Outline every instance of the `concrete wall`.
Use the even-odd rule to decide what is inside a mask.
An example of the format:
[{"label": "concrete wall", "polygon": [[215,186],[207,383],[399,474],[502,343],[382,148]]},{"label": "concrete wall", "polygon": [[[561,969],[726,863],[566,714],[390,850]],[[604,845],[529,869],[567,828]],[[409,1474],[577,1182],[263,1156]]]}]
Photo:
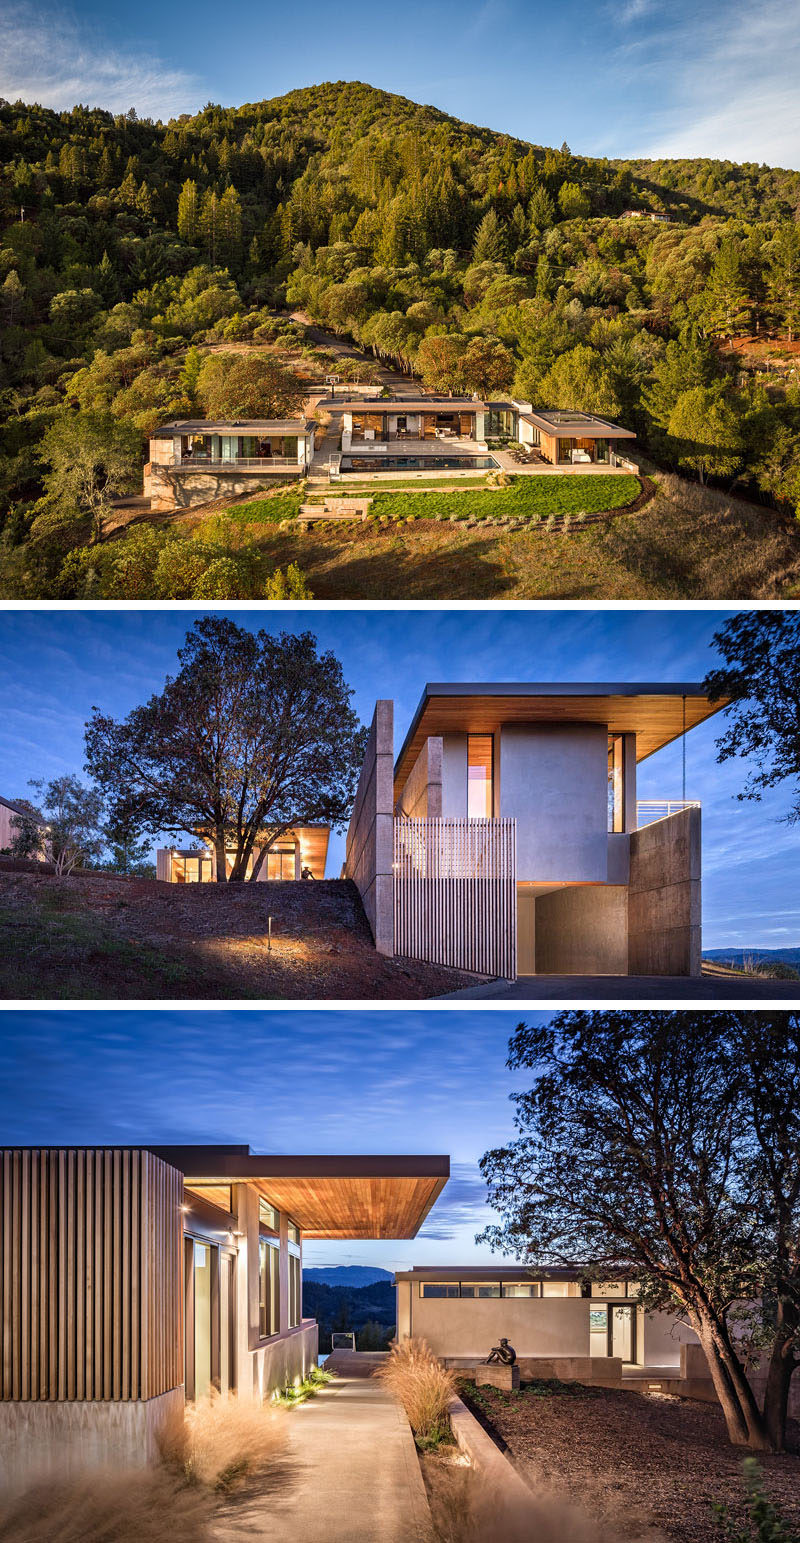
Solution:
[{"label": "concrete wall", "polygon": [[151,509],[159,513],[207,503],[213,500],[241,494],[251,494],[286,481],[295,481],[303,473],[300,466],[276,467],[266,471],[226,470],[191,471],[166,467],[151,462],[144,467],[143,493],[151,499]]},{"label": "concrete wall", "polygon": [[640,1321],[637,1327],[637,1339],[641,1352],[639,1358],[645,1365],[681,1368],[683,1354],[696,1350],[703,1354],[692,1328],[665,1312],[644,1313],[640,1311]]},{"label": "concrete wall", "polygon": [[148,1400],[118,1401],[0,1402],[0,1491],[12,1491],[36,1484],[106,1468],[125,1469],[145,1467],[158,1457],[158,1433],[183,1411],[184,1394],[182,1386]]},{"label": "concrete wall", "polygon": [[442,784],[443,742],[441,737],[429,736],[425,741],[397,802],[396,814],[416,818],[439,818],[442,814]]},{"label": "concrete wall", "polygon": [[543,725],[504,725],[500,734],[499,814],[517,819],[517,874],[519,880],[563,880],[605,882],[607,875],[607,727],[595,724]]},{"label": "concrete wall", "polygon": [[535,904],[535,950],[536,972],[547,974],[626,974],[628,970],[628,949],[627,926],[628,895],[625,887],[618,885],[592,885],[565,888],[540,896]]},{"label": "concrete wall", "polygon": [[370,730],[353,811],[346,838],[345,876],[356,882],[378,952],[389,955],[394,951],[393,903],[393,827],[394,809],[393,786],[393,701],[386,699],[377,701]]},{"label": "concrete wall", "polygon": [[630,878],[628,912],[629,955],[628,968],[631,974],[689,976],[699,976],[701,971],[701,810],[691,807],[649,825],[630,835]]},{"label": "concrete wall", "polygon": [[442,816],[446,818],[466,818],[468,810],[467,783],[467,733],[457,733],[443,735],[442,780]]},{"label": "concrete wall", "polygon": [[470,1298],[448,1299],[421,1297],[417,1282],[398,1282],[398,1339],[409,1337],[424,1339],[437,1356],[444,1357],[485,1357],[501,1335],[508,1337],[519,1356],[553,1357],[589,1356],[589,1301],[578,1297],[558,1298]]}]

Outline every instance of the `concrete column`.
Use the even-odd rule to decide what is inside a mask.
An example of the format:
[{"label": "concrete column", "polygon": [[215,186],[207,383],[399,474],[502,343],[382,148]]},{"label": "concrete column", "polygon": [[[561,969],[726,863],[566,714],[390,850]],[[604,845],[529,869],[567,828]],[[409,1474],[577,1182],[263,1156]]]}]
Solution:
[{"label": "concrete column", "polygon": [[393,774],[394,770],[393,721],[393,700],[383,699],[377,702],[368,740],[353,812],[347,834],[345,872],[357,885],[378,952],[391,956],[394,951],[393,903],[394,899],[393,862],[394,820]]},{"label": "concrete column", "polygon": [[636,737],[634,733],[625,733],[622,737],[623,812],[622,831],[627,834],[637,829],[637,782]]}]

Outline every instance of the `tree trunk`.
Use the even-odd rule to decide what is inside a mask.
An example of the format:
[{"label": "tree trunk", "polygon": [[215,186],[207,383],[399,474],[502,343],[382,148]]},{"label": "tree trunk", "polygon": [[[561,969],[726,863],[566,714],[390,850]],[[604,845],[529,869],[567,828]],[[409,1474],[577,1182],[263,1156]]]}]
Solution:
[{"label": "tree trunk", "polygon": [[782,1452],[785,1448],[786,1426],[791,1379],[797,1364],[793,1351],[793,1339],[780,1339],[775,1342],[769,1363],[763,1413],[764,1424],[773,1450]]},{"label": "tree trunk", "polygon": [[732,1444],[758,1451],[771,1451],[771,1442],[751,1388],[731,1347],[725,1344],[716,1324],[702,1322],[696,1329],[704,1351],[712,1380],[724,1415],[729,1438]]},{"label": "tree trunk", "polygon": [[227,883],[227,873],[224,830],[218,827],[214,833],[215,869],[215,878],[217,883]]}]

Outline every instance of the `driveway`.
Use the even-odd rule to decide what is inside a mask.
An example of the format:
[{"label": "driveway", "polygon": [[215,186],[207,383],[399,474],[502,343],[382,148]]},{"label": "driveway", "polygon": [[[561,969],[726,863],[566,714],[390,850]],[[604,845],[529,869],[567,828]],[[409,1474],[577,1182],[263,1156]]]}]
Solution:
[{"label": "driveway", "polygon": [[751,999],[784,1001],[800,999],[800,981],[761,979],[750,976],[704,972],[700,978],[639,976],[555,975],[520,976],[514,981],[502,980],[466,988],[450,994],[442,1000],[483,999],[487,1000],[572,1001],[598,1000],[678,1000],[723,1001]]}]

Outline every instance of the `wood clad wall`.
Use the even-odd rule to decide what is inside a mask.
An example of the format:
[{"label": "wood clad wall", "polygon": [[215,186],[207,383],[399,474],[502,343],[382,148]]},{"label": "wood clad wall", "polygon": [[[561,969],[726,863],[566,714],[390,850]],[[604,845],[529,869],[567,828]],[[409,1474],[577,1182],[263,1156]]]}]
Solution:
[{"label": "wood clad wall", "polygon": [[516,978],[516,823],[514,819],[394,819],[394,929],[396,954],[487,975]]},{"label": "wood clad wall", "polygon": [[152,1398],[182,1384],[182,1174],[148,1152],[126,1149],[3,1149],[0,1155],[0,1310],[2,1318],[2,1358],[0,1392],[1,1400],[135,1400]]}]

